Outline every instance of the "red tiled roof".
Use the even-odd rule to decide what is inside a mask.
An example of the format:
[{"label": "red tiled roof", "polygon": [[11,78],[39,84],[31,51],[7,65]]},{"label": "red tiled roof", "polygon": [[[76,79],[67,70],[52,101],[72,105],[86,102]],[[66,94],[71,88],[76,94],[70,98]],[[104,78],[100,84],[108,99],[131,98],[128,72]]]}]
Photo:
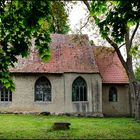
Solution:
[{"label": "red tiled roof", "polygon": [[99,69],[103,82],[104,83],[109,83],[113,84],[114,83],[123,84],[128,83],[128,78],[126,74],[125,70],[122,65],[117,55],[112,48],[102,47],[94,47],[93,49],[95,57],[95,59]]},{"label": "red tiled roof", "polygon": [[14,73],[61,73],[68,72],[87,73],[99,73],[98,68],[95,62],[94,55],[92,49],[92,48],[89,43],[89,41],[87,35],[67,35],[53,34],[51,35],[52,41],[50,44],[51,53],[51,57],[49,61],[47,62],[45,62],[41,61],[36,50],[34,49],[31,50],[30,53],[29,57],[25,59],[21,58],[19,58],[18,64],[16,64],[15,68],[11,69],[10,71]]}]

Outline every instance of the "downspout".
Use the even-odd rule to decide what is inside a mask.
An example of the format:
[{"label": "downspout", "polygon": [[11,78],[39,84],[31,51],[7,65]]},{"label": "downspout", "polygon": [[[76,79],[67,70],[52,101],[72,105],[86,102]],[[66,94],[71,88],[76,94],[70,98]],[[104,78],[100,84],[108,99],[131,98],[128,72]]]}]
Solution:
[{"label": "downspout", "polygon": [[65,101],[66,99],[65,94],[65,90],[66,92],[65,87],[65,74],[63,74],[64,87],[64,113],[66,113],[66,111],[65,104],[66,106]]},{"label": "downspout", "polygon": [[94,108],[93,105],[94,107],[93,95],[94,94],[93,91],[93,87],[92,76],[91,77],[91,93],[92,105],[92,113],[94,113]]}]

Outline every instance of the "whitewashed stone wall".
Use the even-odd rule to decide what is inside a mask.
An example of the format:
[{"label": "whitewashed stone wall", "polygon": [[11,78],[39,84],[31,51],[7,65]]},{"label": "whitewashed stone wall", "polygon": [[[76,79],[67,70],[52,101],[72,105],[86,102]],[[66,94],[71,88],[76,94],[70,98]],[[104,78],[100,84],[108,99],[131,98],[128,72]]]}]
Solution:
[{"label": "whitewashed stone wall", "polygon": [[[12,97],[12,102],[0,102],[0,111],[19,112],[42,112],[47,111],[53,113],[88,113],[92,114],[94,113],[98,113],[102,114],[102,86],[101,79],[99,74],[86,74],[70,73],[67,73],[63,74],[14,74],[13,77],[14,80],[16,85],[16,89]],[[36,80],[42,76],[43,76],[47,77],[51,84],[52,88],[52,101],[50,102],[40,102],[34,101],[34,88]],[[76,102],[72,102],[72,84],[75,79],[80,76],[86,81],[87,85],[87,93],[88,101]]]},{"label": "whitewashed stone wall", "polygon": [[[103,98],[103,114],[109,116],[130,116],[130,109],[129,94],[129,89],[128,85],[113,85],[105,84],[107,85],[103,85],[103,94],[102,92]],[[109,89],[111,86],[115,86],[117,89],[117,102],[109,102]]]}]

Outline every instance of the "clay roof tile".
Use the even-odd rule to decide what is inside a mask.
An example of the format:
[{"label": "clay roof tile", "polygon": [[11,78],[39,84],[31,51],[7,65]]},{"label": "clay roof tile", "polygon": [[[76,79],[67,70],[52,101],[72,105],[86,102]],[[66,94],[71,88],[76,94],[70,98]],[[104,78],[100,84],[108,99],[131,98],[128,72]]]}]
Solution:
[{"label": "clay roof tile", "polygon": [[103,83],[107,83],[114,84],[114,83],[121,84],[125,84],[129,83],[128,80],[128,78],[124,68],[121,63],[117,55],[114,50],[115,49],[104,47],[93,47],[93,50],[95,55],[95,59],[97,63],[99,69],[103,82]]},{"label": "clay roof tile", "polygon": [[98,73],[99,71],[94,59],[94,55],[91,46],[89,45],[89,41],[87,35],[68,35],[52,34],[51,37],[52,41],[49,46],[50,46],[51,52],[51,57],[49,61],[48,62],[44,62],[39,58],[38,53],[35,49],[33,49],[30,51],[30,55],[25,59],[19,57],[18,60],[19,60],[15,68],[11,69],[11,72],[16,73],[62,73],[66,72],[93,73]]}]

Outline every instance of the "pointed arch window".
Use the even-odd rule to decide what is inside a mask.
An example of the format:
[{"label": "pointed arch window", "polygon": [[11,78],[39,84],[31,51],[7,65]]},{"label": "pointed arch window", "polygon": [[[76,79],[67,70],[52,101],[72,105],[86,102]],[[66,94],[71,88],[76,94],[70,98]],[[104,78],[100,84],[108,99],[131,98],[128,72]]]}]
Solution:
[{"label": "pointed arch window", "polygon": [[40,78],[36,80],[35,85],[35,101],[51,101],[51,84],[49,80],[45,77],[40,77]]},{"label": "pointed arch window", "polygon": [[117,102],[117,88],[115,87],[111,87],[109,90],[109,101],[112,102]]},{"label": "pointed arch window", "polygon": [[87,86],[86,81],[81,77],[79,77],[75,79],[72,85],[72,101],[87,101]]}]

